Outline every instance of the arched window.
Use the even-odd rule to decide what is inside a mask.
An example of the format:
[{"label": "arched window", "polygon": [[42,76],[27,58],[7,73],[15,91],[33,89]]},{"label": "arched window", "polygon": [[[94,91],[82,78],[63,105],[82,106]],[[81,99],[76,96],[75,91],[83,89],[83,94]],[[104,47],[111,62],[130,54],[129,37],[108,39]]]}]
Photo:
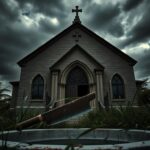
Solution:
[{"label": "arched window", "polygon": [[43,99],[44,87],[44,82],[43,78],[39,75],[38,75],[33,79],[32,84],[32,99]]},{"label": "arched window", "polygon": [[111,82],[112,86],[112,91],[113,99],[121,99],[125,98],[124,85],[123,79],[122,79],[120,75],[116,74],[117,75],[114,75],[112,79],[112,84]]}]

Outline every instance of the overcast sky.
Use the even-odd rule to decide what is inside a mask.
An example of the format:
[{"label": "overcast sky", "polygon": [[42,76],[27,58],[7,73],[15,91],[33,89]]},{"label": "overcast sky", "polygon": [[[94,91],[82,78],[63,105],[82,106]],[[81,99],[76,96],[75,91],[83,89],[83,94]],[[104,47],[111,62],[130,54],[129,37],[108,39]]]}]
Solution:
[{"label": "overcast sky", "polygon": [[80,15],[80,19],[84,25],[112,44],[119,48],[133,58],[139,62],[135,66],[135,75],[136,79],[143,79],[150,78],[150,0],[0,0],[0,81],[3,81],[3,83],[7,83],[10,81],[19,80],[20,70],[16,62],[17,62],[25,56],[30,53],[38,47],[72,24],[75,14],[72,14],[72,9],[77,5],[84,11]]}]

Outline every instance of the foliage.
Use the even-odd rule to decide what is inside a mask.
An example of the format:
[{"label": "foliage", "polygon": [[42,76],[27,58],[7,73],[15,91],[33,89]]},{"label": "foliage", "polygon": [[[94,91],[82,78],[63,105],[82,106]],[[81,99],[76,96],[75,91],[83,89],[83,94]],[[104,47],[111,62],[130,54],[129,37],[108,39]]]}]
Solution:
[{"label": "foliage", "polygon": [[121,106],[118,108],[112,108],[108,111],[102,110],[96,112],[92,112],[90,113],[82,119],[79,122],[79,126],[84,127],[102,128],[117,128],[132,129],[130,128],[139,129],[150,129],[150,111],[144,107],[140,107],[136,108],[132,107],[121,107]]},{"label": "foliage", "polygon": [[141,105],[150,105],[150,89],[144,88],[143,89],[139,91],[138,96],[138,104]]},{"label": "foliage", "polygon": [[147,109],[147,107],[123,107],[121,106],[117,108],[112,108],[107,111],[103,109],[97,111],[93,111],[84,116],[77,122],[71,125],[72,124],[67,124],[67,123],[59,127],[67,127],[86,128],[117,128],[132,129],[130,128],[139,129],[150,129],[150,109]]},{"label": "foliage", "polygon": [[[115,128],[132,129],[130,128],[139,129],[150,129],[150,111],[149,106],[145,107],[146,106],[136,107],[124,106],[120,106],[118,107],[113,107],[106,111],[107,110],[102,109],[95,111],[93,111],[82,117],[77,121],[72,124],[64,123],[59,124],[61,125],[53,126],[46,126],[48,125],[41,123],[33,126],[30,128],[42,128],[67,127],[86,128],[90,128],[90,129],[82,133],[78,138],[79,138],[90,131],[95,129],[96,128]],[[11,111],[9,108],[9,104],[4,103],[3,105],[0,105],[0,123],[1,121],[0,128],[2,134],[4,130],[7,130],[9,135],[9,130],[14,129],[15,129],[16,123],[30,118],[37,115],[39,113],[35,110],[31,110],[30,105],[28,109],[23,109],[18,110],[17,114],[19,114],[16,120],[13,120],[11,116]],[[72,141],[66,148],[66,150],[74,147],[74,143]],[[4,147],[5,147],[7,140],[8,139],[4,139]]]},{"label": "foliage", "polygon": [[137,81],[137,90],[136,95],[138,103],[138,105],[143,106],[143,105],[148,106],[150,105],[150,90],[147,86],[149,82],[148,83],[148,79],[144,79],[146,80],[141,80]]},{"label": "foliage", "polygon": [[10,92],[10,90],[6,88],[2,88],[2,86],[1,88],[2,82],[0,82],[0,100],[3,100],[3,102],[6,98],[6,100],[11,98],[11,96],[7,93]]},{"label": "foliage", "polygon": [[[9,131],[11,130],[15,130],[16,129],[16,125],[17,123],[33,117],[37,115],[39,112],[36,111],[38,110],[34,110],[30,109],[30,107],[26,109],[22,108],[17,110],[16,117],[14,117],[14,113],[10,108],[10,104],[3,101],[3,102],[0,103],[0,132],[2,141],[2,145],[1,145],[0,149],[6,150],[6,149],[10,150],[9,149],[13,150],[14,149],[14,150],[17,148],[13,147],[15,148],[9,148],[7,146],[7,139],[9,135]],[[46,128],[47,126],[47,125],[43,123],[40,123],[36,125],[31,127],[32,128]],[[3,134],[4,136],[4,131],[5,132],[6,132],[4,137]]]},{"label": "foliage", "polygon": [[[39,114],[39,111],[34,109],[28,108],[23,108],[17,109],[16,114],[16,115],[14,118],[15,113],[14,115],[14,110],[10,109],[10,104],[8,103],[1,102],[0,105],[0,132],[12,130],[15,130],[16,128],[16,124],[23,121],[33,117]],[[47,128],[47,125],[44,123],[40,123],[35,125],[34,125],[29,128]]]},{"label": "foliage", "polygon": [[[44,123],[40,123],[32,126],[29,128],[72,128],[70,127],[79,128],[121,128],[128,129],[132,128],[137,129],[150,129],[150,107],[148,106],[135,107],[125,106],[121,106],[117,107],[113,107],[106,111],[107,110],[102,109],[95,111],[93,111],[82,117],[77,121],[75,121],[72,123],[65,122],[57,125],[49,126]],[[13,119],[11,110],[9,108],[9,104],[4,104],[0,106],[0,120],[1,124],[0,125],[0,130],[2,131],[6,130],[15,129],[15,127],[16,123],[20,122],[38,115],[39,111],[30,108],[30,107],[27,109],[17,110],[17,113],[16,120]]]},{"label": "foliage", "polygon": [[14,125],[14,121],[12,119],[10,107],[10,104],[9,103],[1,102],[0,105],[0,123],[1,121],[0,126],[0,131],[8,130],[12,129]]}]

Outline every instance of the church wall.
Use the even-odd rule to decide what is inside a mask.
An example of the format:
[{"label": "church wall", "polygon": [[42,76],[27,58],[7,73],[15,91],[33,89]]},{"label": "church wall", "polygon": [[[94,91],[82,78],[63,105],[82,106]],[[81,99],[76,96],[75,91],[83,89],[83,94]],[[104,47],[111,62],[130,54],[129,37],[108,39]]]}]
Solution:
[{"label": "church wall", "polygon": [[[82,31],[78,30],[78,32],[82,35],[81,40],[79,40],[78,44],[90,54],[96,58],[100,63],[101,64],[105,67],[105,71],[104,75],[105,81],[104,79],[105,94],[108,90],[109,92],[109,96],[111,99],[111,87],[110,89],[112,76],[113,75],[116,73],[120,74],[124,80],[126,89],[125,88],[126,95],[126,99],[128,100],[132,100],[134,96],[136,90],[134,74],[133,67],[128,64],[130,63],[127,62],[119,56],[107,48],[100,44],[95,40],[86,34],[85,35]],[[106,75],[108,76],[105,77],[105,74]],[[88,65],[88,62],[87,63]]]},{"label": "church wall", "polygon": [[[79,31],[82,36],[83,41],[82,39],[80,42],[82,48],[87,50],[89,54],[90,54],[100,62],[100,64],[104,66],[105,67],[104,74],[104,94],[106,94],[108,90],[109,92],[109,98],[113,101],[111,97],[111,82],[112,76],[116,73],[120,74],[121,76],[124,80],[126,89],[125,88],[126,98],[126,103],[128,99],[129,101],[133,99],[136,90],[135,79],[134,74],[133,67],[129,65],[129,63],[116,54],[106,47],[105,47],[89,36],[81,31]],[[116,105],[116,102],[113,102],[112,105]],[[124,101],[121,103],[124,104]]]},{"label": "church wall", "polygon": [[[43,76],[45,83],[48,82],[45,86],[45,91],[51,92],[50,91],[50,72],[49,67],[50,67],[55,63],[76,44],[78,44],[92,56],[102,65],[105,67],[104,74],[104,93],[106,94],[107,91],[109,91],[109,97],[111,100],[111,95],[110,82],[113,74],[117,73],[121,75],[123,78],[125,82],[126,88],[126,98],[127,100],[131,100],[134,94],[136,89],[134,81],[134,74],[132,66],[129,65],[126,61],[116,54],[101,44],[90,36],[85,33],[79,29],[75,29],[74,31],[72,31],[66,35],[61,39],[58,40],[56,44],[51,45],[48,49],[38,55],[28,62],[21,70],[21,75],[19,91],[19,97],[18,97],[21,103],[22,99],[23,99],[23,95],[29,95],[29,100],[30,98],[31,86],[32,80],[35,75],[40,74]],[[61,66],[65,66],[76,58],[81,59],[87,65],[92,69],[93,69],[93,67],[89,61],[78,56],[73,56],[69,58],[68,58],[64,65]],[[82,35],[80,36],[82,36],[77,43],[74,39],[72,36],[76,30]],[[44,101],[43,103],[32,103],[38,105],[43,106],[45,105]],[[61,68],[62,70],[65,68]]]},{"label": "church wall", "polygon": [[[58,43],[53,45],[42,53],[41,53],[35,57],[30,61],[23,67],[21,69],[20,83],[19,90],[18,101],[18,105],[22,105],[22,102],[25,96],[28,96],[29,101],[31,97],[31,87],[32,79],[38,74],[42,75],[44,77],[45,83],[47,82],[45,89],[49,94],[50,96],[50,79],[51,79],[49,67],[50,67],[61,57],[73,46],[74,42],[71,38],[70,40],[70,35],[72,38],[72,34],[71,33],[63,39],[61,39],[56,42]],[[28,104],[31,105],[39,105],[44,107],[45,103],[45,100],[44,102],[32,103]],[[64,42],[65,40],[65,44]],[[67,43],[69,44],[66,44]]]}]

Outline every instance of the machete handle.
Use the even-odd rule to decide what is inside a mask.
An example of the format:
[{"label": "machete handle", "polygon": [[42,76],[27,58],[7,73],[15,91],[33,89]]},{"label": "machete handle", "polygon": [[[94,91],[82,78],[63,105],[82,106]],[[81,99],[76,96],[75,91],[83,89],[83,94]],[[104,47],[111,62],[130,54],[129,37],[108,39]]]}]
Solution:
[{"label": "machete handle", "polygon": [[29,119],[17,124],[16,127],[17,130],[21,130],[35,124],[40,122],[43,121],[41,113],[40,115],[34,117],[30,119]]}]

